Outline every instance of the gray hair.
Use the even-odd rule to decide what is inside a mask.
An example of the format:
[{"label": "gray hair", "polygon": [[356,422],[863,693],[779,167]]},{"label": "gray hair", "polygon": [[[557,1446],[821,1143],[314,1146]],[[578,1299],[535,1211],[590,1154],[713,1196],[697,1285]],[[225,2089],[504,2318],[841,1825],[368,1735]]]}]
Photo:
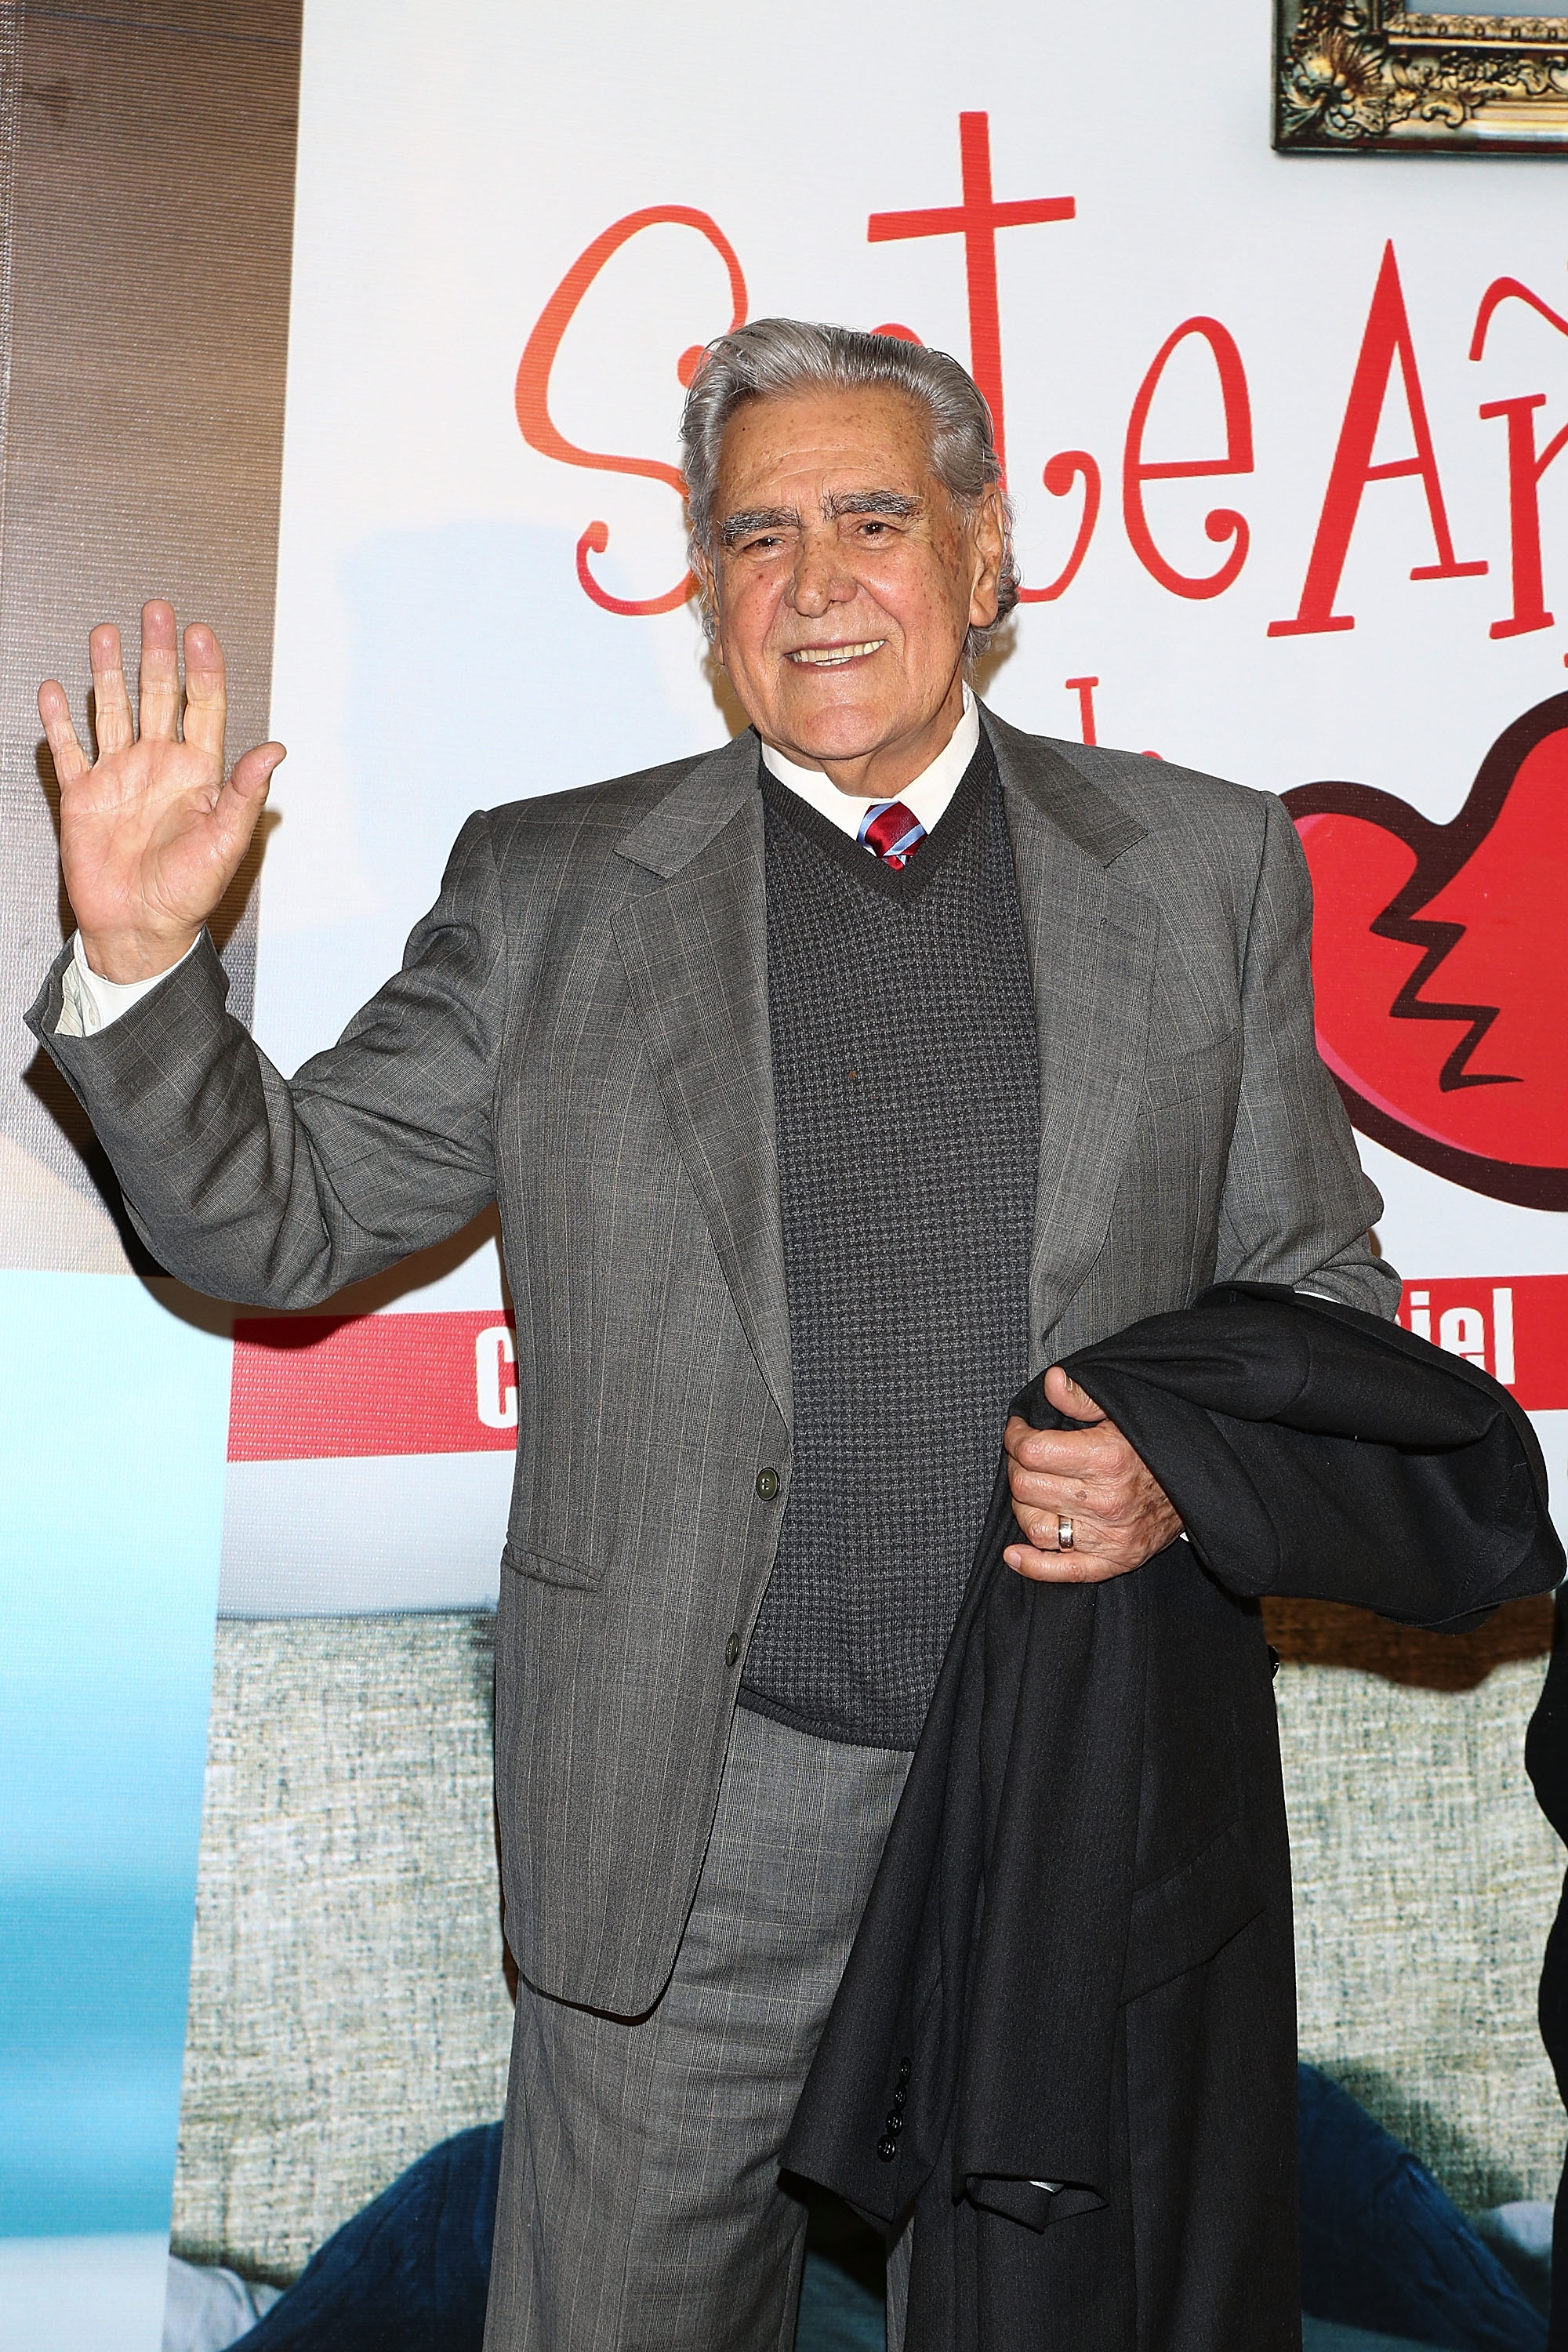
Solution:
[{"label": "gray hair", "polygon": [[[736,410],[749,401],[823,388],[844,391],[887,385],[921,405],[928,421],[932,468],[952,499],[970,515],[1002,478],[989,409],[971,374],[949,354],[892,336],[773,317],[752,321],[708,345],[689,385],[680,425],[693,569],[711,568],[715,555],[714,510],[722,434]],[[1012,549],[1010,502],[1003,498],[1005,539],[995,620],[969,631],[965,656],[975,661],[1018,600],[1018,577]],[[705,608],[704,624],[710,638],[715,633],[715,615]]]}]

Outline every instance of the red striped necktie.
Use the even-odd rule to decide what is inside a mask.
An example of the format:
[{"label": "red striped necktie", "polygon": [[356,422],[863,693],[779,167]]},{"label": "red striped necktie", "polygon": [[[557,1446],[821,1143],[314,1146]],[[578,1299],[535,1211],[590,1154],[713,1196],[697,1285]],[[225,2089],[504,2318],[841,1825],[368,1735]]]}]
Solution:
[{"label": "red striped necktie", "polygon": [[926,830],[902,801],[893,800],[872,804],[862,821],[856,837],[881,861],[894,870],[901,870],[921,840],[926,837]]}]

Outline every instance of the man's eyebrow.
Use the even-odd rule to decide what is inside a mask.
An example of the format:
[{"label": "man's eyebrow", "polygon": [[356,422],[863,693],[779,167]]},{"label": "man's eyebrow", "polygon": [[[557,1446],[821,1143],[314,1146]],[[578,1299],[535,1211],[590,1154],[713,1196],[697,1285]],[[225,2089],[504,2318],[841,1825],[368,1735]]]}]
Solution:
[{"label": "man's eyebrow", "polygon": [[742,538],[753,532],[800,528],[801,519],[798,509],[792,508],[759,508],[741,510],[726,518],[720,530],[720,541],[727,549],[731,548]]},{"label": "man's eyebrow", "polygon": [[[923,511],[923,503],[919,498],[888,489],[871,489],[867,491],[831,493],[823,505],[824,519],[829,520],[855,515],[882,515],[907,519]],[[752,533],[801,529],[801,514],[795,507],[743,509],[727,517],[719,530],[720,544],[729,551]]]},{"label": "man's eyebrow", "polygon": [[923,502],[918,498],[887,489],[831,494],[824,504],[825,519],[864,514],[908,518],[921,513]]}]

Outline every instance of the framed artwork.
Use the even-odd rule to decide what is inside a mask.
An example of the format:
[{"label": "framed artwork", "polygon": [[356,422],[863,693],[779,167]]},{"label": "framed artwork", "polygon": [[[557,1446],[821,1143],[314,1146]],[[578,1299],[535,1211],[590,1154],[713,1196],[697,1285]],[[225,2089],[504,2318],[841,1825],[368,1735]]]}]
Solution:
[{"label": "framed artwork", "polygon": [[1329,153],[1562,154],[1568,152],[1568,14],[1521,14],[1491,9],[1447,10],[1404,6],[1395,0],[1276,0],[1274,145],[1279,152]]}]

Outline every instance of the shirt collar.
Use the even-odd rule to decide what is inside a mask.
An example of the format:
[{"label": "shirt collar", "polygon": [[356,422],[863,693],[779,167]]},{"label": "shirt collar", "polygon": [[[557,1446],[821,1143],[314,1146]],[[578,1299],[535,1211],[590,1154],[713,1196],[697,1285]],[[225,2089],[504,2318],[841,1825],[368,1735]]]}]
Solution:
[{"label": "shirt collar", "polygon": [[[945,747],[927,768],[896,796],[911,813],[929,835],[945,812],[974,754],[980,735],[979,707],[967,683],[963,688],[963,715]],[[769,772],[851,838],[857,838],[868,809],[880,805],[879,800],[842,793],[822,771],[801,767],[769,745],[762,745],[762,758]]]}]

